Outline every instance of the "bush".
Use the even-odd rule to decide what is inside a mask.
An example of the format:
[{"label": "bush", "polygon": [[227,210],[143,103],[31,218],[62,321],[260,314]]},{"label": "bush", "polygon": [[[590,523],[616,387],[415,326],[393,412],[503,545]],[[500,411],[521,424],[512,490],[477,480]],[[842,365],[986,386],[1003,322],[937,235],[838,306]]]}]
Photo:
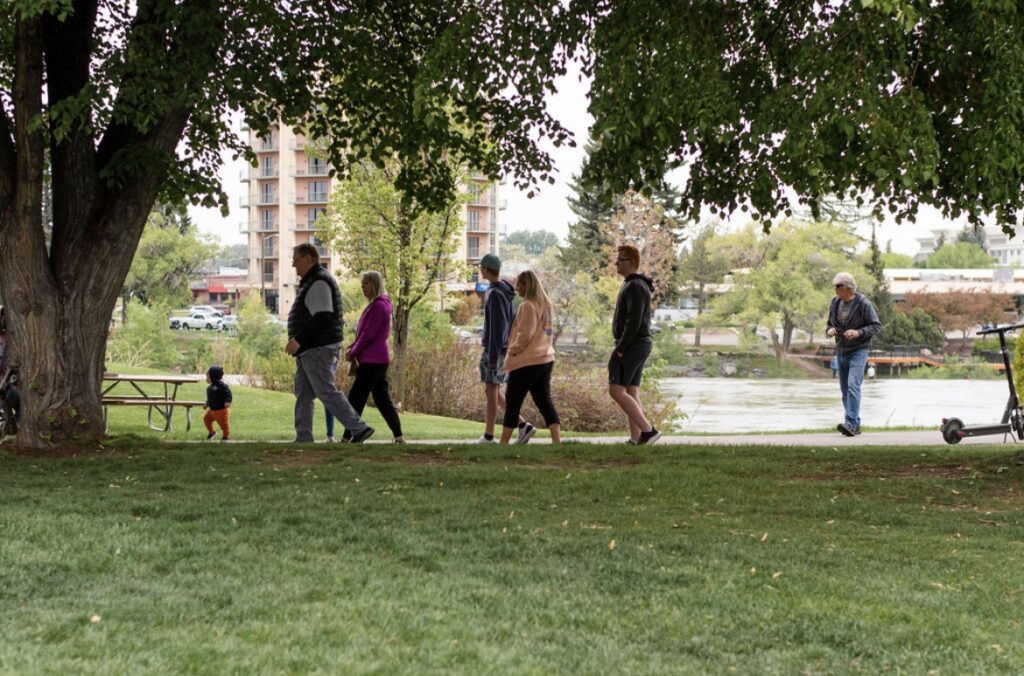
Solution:
[{"label": "bush", "polygon": [[962,360],[954,356],[948,356],[945,361],[945,365],[941,367],[933,367],[921,366],[910,371],[906,377],[910,379],[983,379],[993,380],[1005,377],[1003,373],[982,360],[974,358]]},{"label": "bush", "polygon": [[945,337],[935,320],[920,308],[915,308],[911,313],[895,312],[876,339],[876,346],[882,349],[900,346],[924,346],[934,350],[940,350],[945,341]]},{"label": "bush", "polygon": [[452,324],[459,326],[467,325],[471,323],[480,315],[481,307],[481,301],[479,295],[475,293],[470,293],[457,301],[452,308],[450,315]]},{"label": "bush", "polygon": [[[478,346],[460,343],[449,335],[445,341],[411,347],[406,375],[404,410],[484,422],[486,401],[478,372],[479,350]],[[552,386],[552,395],[564,429],[579,432],[612,432],[626,429],[626,418],[607,394],[607,375],[604,365],[597,366],[561,357],[556,361]],[[659,392],[656,383],[664,363],[655,362],[647,369],[641,395],[646,413],[656,427],[674,415],[675,402]],[[535,425],[543,426],[543,421],[529,396],[522,414]]]},{"label": "bush", "polygon": [[167,321],[168,311],[160,306],[148,307],[136,302],[130,302],[127,308],[128,323],[115,331],[107,349],[109,360],[130,366],[169,369],[179,367],[180,355],[174,346],[174,338]]}]

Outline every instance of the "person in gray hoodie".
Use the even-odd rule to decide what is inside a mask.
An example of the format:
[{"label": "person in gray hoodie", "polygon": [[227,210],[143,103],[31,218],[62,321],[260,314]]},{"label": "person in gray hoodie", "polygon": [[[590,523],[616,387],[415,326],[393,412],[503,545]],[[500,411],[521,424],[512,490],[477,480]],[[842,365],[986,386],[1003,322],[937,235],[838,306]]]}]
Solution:
[{"label": "person in gray hoodie", "polygon": [[[508,281],[500,278],[501,260],[496,254],[488,253],[480,259],[480,277],[488,282],[489,286],[484,299],[484,323],[482,335],[482,352],[479,364],[480,380],[484,384],[486,400],[485,432],[477,443],[498,443],[493,434],[499,408],[505,409],[505,401],[500,388],[505,382],[504,364],[508,346],[508,334],[514,315],[515,287]],[[520,417],[517,443],[525,443],[536,432],[535,427]]]},{"label": "person in gray hoodie", "polygon": [[627,416],[630,432],[629,444],[654,444],[660,437],[660,433],[646,418],[639,397],[639,390],[644,366],[653,346],[651,331],[653,281],[648,277],[639,273],[640,253],[636,247],[629,245],[618,246],[615,262],[616,272],[625,279],[617,298],[613,319],[613,337],[616,343],[608,363],[609,377],[609,395]]}]

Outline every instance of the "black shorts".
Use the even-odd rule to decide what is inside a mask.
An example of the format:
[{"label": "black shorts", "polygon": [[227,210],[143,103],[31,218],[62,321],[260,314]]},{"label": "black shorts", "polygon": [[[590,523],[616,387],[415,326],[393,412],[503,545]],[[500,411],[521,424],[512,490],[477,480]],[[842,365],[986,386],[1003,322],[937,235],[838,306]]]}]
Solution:
[{"label": "black shorts", "polygon": [[652,351],[653,341],[648,339],[637,339],[629,346],[621,357],[614,351],[611,356],[608,364],[609,378],[609,384],[629,387],[634,386],[638,387],[641,383],[643,369],[647,359]]}]

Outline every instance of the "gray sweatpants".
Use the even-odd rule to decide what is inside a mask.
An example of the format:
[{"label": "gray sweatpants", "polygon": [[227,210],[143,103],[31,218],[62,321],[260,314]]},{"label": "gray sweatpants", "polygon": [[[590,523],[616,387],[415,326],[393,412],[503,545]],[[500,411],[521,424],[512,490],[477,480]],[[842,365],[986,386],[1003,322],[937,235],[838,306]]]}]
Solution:
[{"label": "gray sweatpants", "polygon": [[348,430],[354,434],[362,432],[368,425],[362,421],[344,394],[337,388],[334,377],[339,363],[340,346],[333,345],[308,349],[296,357],[295,395],[296,399],[294,420],[297,442],[314,442],[312,429],[315,399],[320,399],[328,411]]}]

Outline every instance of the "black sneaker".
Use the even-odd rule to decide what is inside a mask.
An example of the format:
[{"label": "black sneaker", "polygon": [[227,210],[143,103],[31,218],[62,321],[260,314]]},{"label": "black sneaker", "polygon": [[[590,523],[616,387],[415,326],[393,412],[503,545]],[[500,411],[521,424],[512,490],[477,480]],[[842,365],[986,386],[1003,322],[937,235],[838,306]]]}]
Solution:
[{"label": "black sneaker", "polygon": [[207,442],[208,441],[212,440],[215,436],[215,432],[209,432],[207,437],[206,438]]},{"label": "black sneaker", "polygon": [[843,435],[848,437],[852,437],[859,433],[859,430],[855,431],[851,426],[844,422],[837,425],[837,430]]},{"label": "black sneaker", "polygon": [[637,445],[648,445],[653,444],[660,439],[661,434],[657,429],[653,428],[648,432],[642,432],[638,441],[637,440]]},{"label": "black sneaker", "polygon": [[367,426],[360,432],[353,434],[351,438],[351,443],[357,444],[362,443],[368,439],[374,434],[375,430],[371,427]]}]

